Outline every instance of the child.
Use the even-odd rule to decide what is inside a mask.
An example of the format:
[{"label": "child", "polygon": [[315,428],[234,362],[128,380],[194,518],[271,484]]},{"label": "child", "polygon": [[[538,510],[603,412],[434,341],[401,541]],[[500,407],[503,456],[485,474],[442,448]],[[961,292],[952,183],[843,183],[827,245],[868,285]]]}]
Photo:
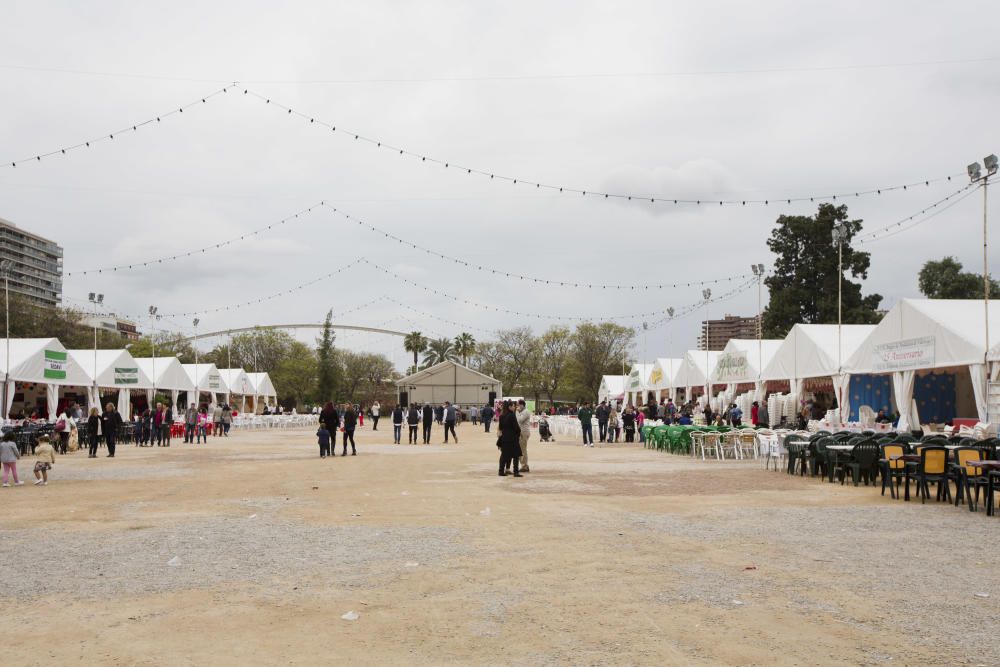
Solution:
[{"label": "child", "polygon": [[47,472],[55,462],[54,449],[50,443],[48,436],[43,435],[38,440],[38,444],[35,449],[36,461],[33,472],[36,478],[35,485],[47,485]]},{"label": "child", "polygon": [[3,470],[2,483],[2,487],[9,487],[8,477],[11,473],[16,487],[24,484],[18,478],[16,463],[20,456],[13,433],[6,433],[0,441],[0,462]]},{"label": "child", "polygon": [[331,455],[331,450],[330,433],[324,424],[320,423],[317,433],[321,459]]}]

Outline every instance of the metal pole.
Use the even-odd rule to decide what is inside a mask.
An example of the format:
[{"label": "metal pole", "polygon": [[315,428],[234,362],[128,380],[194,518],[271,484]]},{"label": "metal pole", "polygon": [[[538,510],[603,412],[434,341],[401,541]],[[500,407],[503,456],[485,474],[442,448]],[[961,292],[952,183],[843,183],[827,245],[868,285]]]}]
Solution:
[{"label": "metal pole", "polygon": [[987,377],[989,377],[988,370],[988,355],[990,346],[989,329],[989,301],[990,289],[988,269],[987,248],[987,189],[989,174],[983,180],[983,249],[984,271],[983,275],[984,289],[984,321],[985,341],[984,364],[987,364]]},{"label": "metal pole", "polygon": [[8,402],[9,380],[10,354],[9,312],[9,271],[8,267],[3,267],[4,286],[5,298],[5,329],[6,349],[5,372],[3,398],[4,402],[3,407],[3,414],[5,421],[9,416],[7,409]]},{"label": "metal pole", "polygon": [[[92,302],[94,313],[94,360],[93,389],[95,400],[99,403],[98,395],[97,372],[97,347],[98,343],[97,314],[97,301]],[[95,406],[91,405],[91,409]]]},{"label": "metal pole", "polygon": [[843,241],[838,242],[838,376],[842,371],[842,361],[841,357],[842,351],[841,339],[842,319],[842,253]]}]

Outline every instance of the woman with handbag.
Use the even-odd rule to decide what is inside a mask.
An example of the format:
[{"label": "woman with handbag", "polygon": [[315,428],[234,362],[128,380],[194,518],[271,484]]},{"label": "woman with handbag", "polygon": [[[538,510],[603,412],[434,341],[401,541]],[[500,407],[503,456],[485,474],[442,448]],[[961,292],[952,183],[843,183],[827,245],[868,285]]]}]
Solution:
[{"label": "woman with handbag", "polygon": [[498,433],[497,446],[500,451],[499,468],[499,476],[506,476],[505,468],[513,464],[513,477],[521,477],[519,469],[519,460],[521,452],[520,445],[520,429],[513,409],[512,402],[508,400],[503,403],[498,425]]},{"label": "woman with handbag", "polygon": [[70,432],[70,426],[69,425],[70,419],[64,409],[58,416],[55,425],[54,430],[58,435],[59,439],[58,444],[58,452],[63,455],[67,454]]}]

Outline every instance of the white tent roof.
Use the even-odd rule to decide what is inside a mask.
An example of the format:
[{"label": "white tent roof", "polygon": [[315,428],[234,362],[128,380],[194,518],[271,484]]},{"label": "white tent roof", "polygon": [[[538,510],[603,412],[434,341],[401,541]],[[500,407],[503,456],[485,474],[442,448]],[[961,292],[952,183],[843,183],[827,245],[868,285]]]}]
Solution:
[{"label": "white tent roof", "polygon": [[254,388],[256,394],[263,396],[276,397],[276,390],[267,372],[260,372],[256,373],[246,373]]},{"label": "white tent roof", "polygon": [[156,388],[166,390],[189,391],[193,390],[194,383],[185,371],[179,360],[175,356],[155,358],[155,378],[154,374],[154,358],[134,358],[141,370],[151,379],[155,380]]},{"label": "white tent roof", "polygon": [[229,392],[228,387],[215,364],[209,363],[202,363],[198,364],[181,364],[190,381],[195,384],[200,392],[204,392],[219,393],[224,394]]},{"label": "white tent roof", "polygon": [[752,339],[730,339],[717,360],[711,374],[713,384],[736,384],[754,382],[761,378],[761,372],[771,360],[783,341],[775,339],[756,340]]},{"label": "white tent roof", "polygon": [[[839,374],[837,349],[838,341],[838,326],[834,324],[795,324],[764,370],[764,380],[789,380],[833,376]],[[840,339],[841,348],[840,365],[843,366],[849,358],[875,329],[876,325],[842,325]]]},{"label": "white tent roof", "polygon": [[626,382],[626,391],[639,391],[647,389],[647,382],[654,365],[650,363],[637,363],[632,366]]},{"label": "white tent roof", "polygon": [[603,375],[598,394],[599,398],[617,397],[624,394],[627,376],[621,375]]},{"label": "white tent roof", "polygon": [[96,383],[99,388],[151,389],[153,385],[151,378],[140,366],[127,350],[122,349],[112,350],[97,350],[95,355],[95,350],[76,349],[68,351],[71,358],[75,360],[89,375],[91,382],[94,382],[95,362],[96,357]]},{"label": "white tent roof", "polygon": [[681,387],[696,387],[706,385],[706,364],[713,370],[721,352],[715,351],[689,350],[685,354],[680,368],[675,378],[676,386]]},{"label": "white tent roof", "polygon": [[679,358],[657,358],[653,365],[647,380],[647,384],[649,388],[655,390],[666,389],[677,386],[674,382],[680,369],[683,359]]},{"label": "white tent roof", "polygon": [[445,361],[412,374],[397,381],[397,389],[401,392],[407,392],[409,401],[423,403],[442,403],[446,400],[456,404],[473,404],[480,405],[488,401],[490,392],[495,392],[498,398],[502,397],[502,385],[499,380],[452,361]]},{"label": "white tent roof", "polygon": [[7,351],[8,343],[10,349],[9,370],[11,379],[20,382],[34,382],[70,386],[90,386],[92,381],[89,375],[68,353],[65,347],[55,338],[13,338],[8,340],[0,338],[0,372],[5,372],[8,367]]},{"label": "white tent roof", "polygon": [[[983,363],[986,344],[984,330],[984,302],[977,300],[903,299],[895,305],[844,364],[845,370],[851,373],[885,373],[899,370],[943,368]],[[1000,302],[992,300],[989,304],[990,349],[1000,344]]]},{"label": "white tent roof", "polygon": [[255,394],[254,385],[247,374],[242,368],[232,368],[228,369],[217,369],[224,383],[229,389],[229,393],[246,396]]}]

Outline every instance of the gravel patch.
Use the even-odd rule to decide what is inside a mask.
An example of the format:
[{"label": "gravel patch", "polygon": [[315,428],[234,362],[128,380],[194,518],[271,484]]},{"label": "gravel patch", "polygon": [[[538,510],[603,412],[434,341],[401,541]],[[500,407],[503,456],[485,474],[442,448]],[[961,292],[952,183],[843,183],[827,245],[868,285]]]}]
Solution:
[{"label": "gravel patch", "polygon": [[[295,582],[305,582],[319,573],[334,580],[335,585],[350,587],[364,585],[370,577],[381,572],[403,572],[407,562],[438,563],[467,551],[457,530],[441,528],[382,528],[373,526],[319,527],[269,517],[247,518],[210,517],[167,528],[141,528],[112,532],[105,531],[43,532],[32,529],[0,531],[0,561],[4,562],[4,583],[0,598],[35,598],[53,595],[63,598],[103,599],[205,588],[233,582],[252,582],[263,586],[280,579],[282,590],[290,590]],[[53,554],[59,554],[59,562],[88,563],[85,567],[66,568],[43,565],[53,562]]]},{"label": "gravel patch", "polygon": [[[192,474],[192,469],[185,465],[158,462],[154,465],[140,466],[122,466],[112,463],[99,467],[87,467],[71,465],[56,465],[49,472],[50,484],[54,485],[64,481],[127,481],[139,479],[178,477]],[[31,468],[26,468],[30,474]],[[26,475],[23,479],[28,480]]]}]

